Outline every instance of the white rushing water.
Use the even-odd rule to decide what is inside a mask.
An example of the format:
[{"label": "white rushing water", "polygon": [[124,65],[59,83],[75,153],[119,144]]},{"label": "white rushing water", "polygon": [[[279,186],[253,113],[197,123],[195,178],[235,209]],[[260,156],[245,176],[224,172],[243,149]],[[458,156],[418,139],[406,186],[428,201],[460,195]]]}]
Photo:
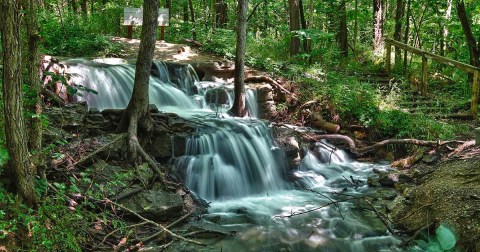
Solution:
[{"label": "white rushing water", "polygon": [[[176,171],[193,193],[209,202],[208,212],[191,225],[233,234],[225,239],[204,240],[210,246],[203,248],[177,242],[171,251],[398,251],[399,240],[389,234],[373,212],[356,207],[355,197],[366,195],[373,191],[364,183],[374,168],[386,170],[385,166],[355,162],[344,152],[327,143],[319,143],[305,155],[298,170],[291,170],[287,166],[283,151],[277,147],[266,124],[256,119],[220,118],[218,106],[210,107],[206,104],[204,96],[209,89],[220,88],[227,90],[229,100],[220,112],[226,111],[231,106],[232,86],[226,83],[200,82],[190,66],[181,64],[156,62],[153,67],[150,82],[150,102],[156,104],[161,111],[175,112],[192,120],[200,121],[197,132],[187,138],[186,154],[175,161]],[[133,85],[134,67],[130,65],[102,63],[79,60],[70,62],[74,83],[96,90],[98,94],[85,93],[76,99],[87,101],[88,105],[99,109],[127,107]],[[259,117],[255,90],[247,90],[247,107],[253,118]]]}]

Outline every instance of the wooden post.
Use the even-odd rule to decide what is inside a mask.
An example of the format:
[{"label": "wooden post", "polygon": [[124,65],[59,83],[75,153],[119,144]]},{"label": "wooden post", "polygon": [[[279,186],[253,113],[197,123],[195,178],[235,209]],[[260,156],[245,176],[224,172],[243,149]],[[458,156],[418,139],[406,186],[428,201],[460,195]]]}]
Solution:
[{"label": "wooden post", "polygon": [[473,85],[472,95],[471,108],[471,113],[474,120],[478,118],[478,97],[480,82],[480,70],[479,72],[478,70],[474,72]]},{"label": "wooden post", "polygon": [[160,41],[165,41],[165,26],[161,26],[160,33]]},{"label": "wooden post", "polygon": [[389,74],[391,73],[391,51],[392,51],[391,49],[392,45],[388,42],[386,42],[386,73]]},{"label": "wooden post", "polygon": [[422,69],[421,88],[421,92],[423,96],[427,95],[428,91],[428,79],[427,81],[428,73],[428,62],[427,58],[423,53],[422,56]]},{"label": "wooden post", "polygon": [[128,39],[132,39],[133,35],[133,25],[128,25],[127,28],[127,37]]}]

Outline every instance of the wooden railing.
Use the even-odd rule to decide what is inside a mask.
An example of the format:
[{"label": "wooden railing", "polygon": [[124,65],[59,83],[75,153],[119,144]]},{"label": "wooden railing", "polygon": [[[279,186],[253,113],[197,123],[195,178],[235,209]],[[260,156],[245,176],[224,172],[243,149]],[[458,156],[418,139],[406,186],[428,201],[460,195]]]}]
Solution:
[{"label": "wooden railing", "polygon": [[392,39],[386,39],[386,70],[389,74],[391,70],[391,60],[392,46],[402,49],[422,57],[422,70],[421,85],[420,90],[423,95],[426,95],[428,92],[428,82],[427,78],[428,74],[428,59],[447,65],[455,67],[465,72],[469,73],[473,73],[474,77],[473,78],[472,93],[470,113],[474,120],[478,118],[478,99],[480,80],[480,68],[467,64],[457,61],[416,48]]}]

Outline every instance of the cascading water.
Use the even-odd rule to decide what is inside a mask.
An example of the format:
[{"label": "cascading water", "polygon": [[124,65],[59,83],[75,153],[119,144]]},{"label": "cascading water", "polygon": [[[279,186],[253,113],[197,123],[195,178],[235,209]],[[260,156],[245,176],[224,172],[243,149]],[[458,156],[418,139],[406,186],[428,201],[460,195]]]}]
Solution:
[{"label": "cascading water", "polygon": [[202,122],[209,127],[201,127],[197,135],[191,136],[187,141],[186,155],[179,159],[176,166],[178,170],[184,170],[187,186],[201,197],[210,200],[240,198],[248,195],[274,191],[286,188],[283,159],[281,151],[275,147],[269,130],[263,122],[257,121],[225,119],[212,119]]},{"label": "cascading water", "polygon": [[[373,168],[387,169],[383,166],[354,162],[342,151],[326,143],[319,143],[307,153],[298,170],[288,172],[283,152],[276,147],[266,124],[256,119],[214,118],[218,111],[207,107],[204,96],[207,91],[214,88],[224,88],[227,92],[231,103],[231,85],[225,83],[199,82],[192,73],[191,68],[185,65],[156,62],[153,69],[153,75],[150,79],[150,99],[160,110],[179,113],[193,121],[199,121],[198,131],[188,138],[186,154],[175,161],[177,173],[184,179],[186,185],[199,196],[211,202],[206,215],[191,224],[204,228],[238,234],[219,240],[205,240],[210,246],[201,251],[307,251],[397,251],[398,240],[389,234],[373,212],[355,208],[352,198],[371,193],[371,189],[363,183],[356,184],[348,179],[366,180]],[[126,107],[133,87],[134,66],[120,64],[112,65],[82,61],[70,61],[71,72],[77,74],[73,78],[73,82],[98,91],[98,95],[86,93],[76,99],[86,100],[89,106],[101,109]],[[247,106],[252,117],[258,117],[254,91],[250,89],[247,93]],[[177,242],[173,250],[195,251],[201,248]],[[296,215],[301,212],[309,213]]]}]

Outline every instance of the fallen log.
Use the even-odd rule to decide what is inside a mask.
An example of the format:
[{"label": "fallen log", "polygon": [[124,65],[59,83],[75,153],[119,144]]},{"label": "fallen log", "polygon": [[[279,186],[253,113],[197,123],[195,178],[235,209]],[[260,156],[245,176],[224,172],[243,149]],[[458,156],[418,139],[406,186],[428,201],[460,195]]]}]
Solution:
[{"label": "fallen log", "polygon": [[339,132],[340,128],[341,127],[337,124],[331,123],[324,120],[323,119],[319,113],[314,113],[312,116],[311,123],[313,127],[319,128],[325,130],[326,132],[335,134]]},{"label": "fallen log", "polygon": [[247,83],[252,83],[265,82],[270,84],[275,88],[279,89],[280,91],[289,95],[296,101],[298,101],[298,99],[295,94],[294,94],[286,89],[273,79],[267,76],[250,76],[246,78],[245,78],[244,82]]},{"label": "fallen log", "polygon": [[195,40],[191,39],[184,39],[185,42],[194,46],[199,47],[203,47],[203,44]]}]

